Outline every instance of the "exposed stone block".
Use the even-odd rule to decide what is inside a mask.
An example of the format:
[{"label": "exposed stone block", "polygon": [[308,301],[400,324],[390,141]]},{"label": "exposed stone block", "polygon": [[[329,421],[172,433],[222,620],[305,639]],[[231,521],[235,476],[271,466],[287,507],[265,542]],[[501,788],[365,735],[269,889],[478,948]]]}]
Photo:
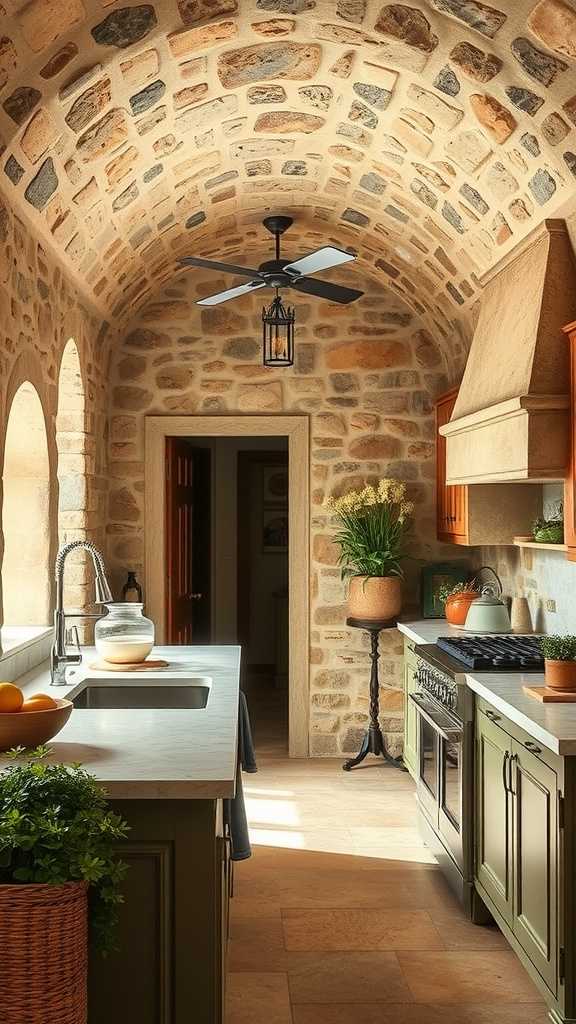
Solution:
[{"label": "exposed stone block", "polygon": [[70,109],[65,118],[66,123],[73,131],[78,132],[87,126],[107,105],[111,99],[111,80],[107,77],[102,79],[79,96]]},{"label": "exposed stone block", "polygon": [[500,72],[503,66],[502,60],[494,54],[485,52],[468,41],[461,41],[451,51],[450,58],[469,78],[482,83],[488,82]]},{"label": "exposed stone block", "polygon": [[429,22],[420,10],[401,4],[390,4],[381,8],[375,27],[376,31],[402,41],[407,45],[427,53],[432,52],[438,44],[438,37],[433,33]]},{"label": "exposed stone block", "polygon": [[543,135],[546,140],[551,146],[555,146],[562,142],[569,132],[571,127],[555,112],[552,112],[543,120],[540,127]]},{"label": "exposed stone block", "polygon": [[508,86],[505,91],[512,103],[521,110],[532,116],[538,111],[544,102],[544,99],[536,94],[531,90],[527,88],[513,85],[515,86]]},{"label": "exposed stone block", "polygon": [[496,98],[488,94],[472,94],[469,99],[473,111],[478,120],[496,142],[501,145],[510,137],[517,125],[515,118]]},{"label": "exposed stone block", "polygon": [[528,16],[527,22],[530,29],[549,49],[573,59],[576,58],[576,11],[573,6],[564,0],[540,0]]},{"label": "exposed stone block", "polygon": [[81,0],[30,0],[18,10],[18,21],[24,38],[31,50],[37,53],[47,48],[61,36],[66,34],[73,26],[83,21],[85,17],[85,9]]},{"label": "exposed stone block", "polygon": [[217,69],[220,80],[225,88],[236,88],[256,82],[274,79],[289,79],[302,80],[312,78],[318,71],[321,59],[321,47],[315,44],[305,44],[292,42],[263,43],[226,52],[218,60]]},{"label": "exposed stone block", "polygon": [[125,114],[122,109],[115,109],[106,114],[82,135],[77,140],[77,149],[83,162],[88,163],[118,147],[127,139],[128,131]]},{"label": "exposed stone block", "polygon": [[238,4],[237,0],[177,0],[179,14],[184,25],[193,25],[205,19],[219,17],[236,13],[238,9]]},{"label": "exposed stone block", "polygon": [[69,42],[56,52],[40,70],[39,73],[42,78],[49,79],[61,73],[68,64],[78,53],[78,49],[75,43]]},{"label": "exposed stone block", "polygon": [[137,85],[156,76],[159,69],[159,59],[157,49],[148,49],[139,54],[124,61],[120,61],[120,69],[126,84],[130,86]]},{"label": "exposed stone block", "polygon": [[247,384],[238,386],[238,394],[237,403],[239,411],[244,412],[254,411],[259,412],[276,412],[282,410],[282,385],[279,381],[263,384]]},{"label": "exposed stone block", "polygon": [[20,86],[13,91],[3,102],[2,106],[7,114],[17,125],[21,125],[25,123],[29,115],[39,102],[41,98],[41,93],[36,88],[29,86]]},{"label": "exposed stone block", "polygon": [[156,14],[153,6],[149,4],[144,4],[131,7],[121,8],[112,12],[101,22],[91,29],[91,33],[96,43],[103,46],[112,46],[123,49],[132,45],[144,38],[157,24]]},{"label": "exposed stone block", "polygon": [[225,20],[209,23],[205,25],[175,33],[168,36],[168,43],[173,56],[179,58],[198,50],[204,50],[209,47],[229,40],[237,35],[238,29],[235,20]]},{"label": "exposed stone block", "polygon": [[551,199],[557,188],[556,182],[549,172],[545,169],[541,167],[528,182],[528,186],[537,203],[542,206]]},{"label": "exposed stone block", "polygon": [[38,210],[42,210],[46,205],[49,199],[58,187],[58,180],[52,158],[47,158],[41,166],[40,169],[27,187],[24,194],[27,201]]},{"label": "exposed stone block", "polygon": [[141,114],[157,104],[165,94],[166,86],[164,82],[160,80],[156,80],[145,87],[137,93],[130,97],[129,101],[132,114],[137,115]]},{"label": "exposed stone block", "polygon": [[470,27],[490,38],[494,37],[505,22],[507,16],[504,12],[475,0],[428,0],[431,6],[440,12],[450,15]]},{"label": "exposed stone block", "polygon": [[44,107],[36,112],[28,123],[20,142],[21,149],[33,165],[53,146],[58,136],[58,130],[50,114]]},{"label": "exposed stone block", "polygon": [[398,339],[391,340],[357,341],[343,342],[332,346],[327,350],[325,358],[327,368],[339,370],[346,369],[376,369],[388,367],[396,367],[406,365],[410,360],[410,354],[404,342]]},{"label": "exposed stone block", "polygon": [[257,118],[254,127],[254,132],[287,133],[309,134],[319,130],[325,123],[325,118],[302,112],[286,110],[260,114]]}]

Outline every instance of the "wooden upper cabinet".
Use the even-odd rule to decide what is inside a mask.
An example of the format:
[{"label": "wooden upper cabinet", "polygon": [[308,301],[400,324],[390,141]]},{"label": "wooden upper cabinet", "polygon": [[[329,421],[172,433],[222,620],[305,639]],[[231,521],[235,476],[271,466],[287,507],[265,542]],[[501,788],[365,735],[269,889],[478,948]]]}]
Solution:
[{"label": "wooden upper cabinet", "polygon": [[533,522],[542,513],[542,490],[540,484],[516,483],[472,484],[446,485],[446,440],[439,432],[439,428],[449,421],[456,401],[458,389],[453,389],[436,400],[436,432],[437,538],[442,542],[471,546],[498,544],[512,544],[514,536],[530,534]]},{"label": "wooden upper cabinet", "polygon": [[564,488],[564,507],[565,541],[568,547],[567,557],[572,561],[576,561],[576,320],[563,328],[567,335],[570,347],[571,401],[571,445],[569,469]]},{"label": "wooden upper cabinet", "polygon": [[447,486],[446,481],[446,440],[439,432],[439,428],[449,422],[458,394],[458,389],[454,389],[438,398],[436,405],[436,440],[437,462],[437,535],[439,540],[460,544],[469,544],[467,527],[468,511],[467,507],[468,489],[466,485]]}]

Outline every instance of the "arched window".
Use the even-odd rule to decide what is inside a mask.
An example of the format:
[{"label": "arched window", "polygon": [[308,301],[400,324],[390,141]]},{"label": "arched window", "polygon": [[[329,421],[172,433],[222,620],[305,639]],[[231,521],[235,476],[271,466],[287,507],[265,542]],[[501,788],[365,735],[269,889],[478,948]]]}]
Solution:
[{"label": "arched window", "polygon": [[[70,338],[63,351],[58,382],[58,404],[56,426],[56,440],[58,456],[58,467],[57,471],[59,486],[58,517],[58,540],[60,546],[72,540],[87,538],[88,489],[87,444],[85,409],[85,395],[78,350],[74,339]],[[85,553],[79,552],[72,556],[74,567],[68,566],[65,581],[65,604],[67,608],[82,609],[85,604],[86,566]]]},{"label": "arched window", "polygon": [[12,401],[7,426],[3,473],[3,492],[2,525],[4,540],[4,552],[2,566],[2,579],[4,626],[48,625],[50,618],[50,578],[49,573],[50,529],[49,516],[50,484],[49,461],[45,420],[41,403],[33,384],[27,381],[20,386]]}]

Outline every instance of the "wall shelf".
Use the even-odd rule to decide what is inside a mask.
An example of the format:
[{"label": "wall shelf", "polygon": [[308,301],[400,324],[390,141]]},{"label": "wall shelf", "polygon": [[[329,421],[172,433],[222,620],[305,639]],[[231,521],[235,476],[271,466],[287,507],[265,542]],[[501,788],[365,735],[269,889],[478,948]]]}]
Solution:
[{"label": "wall shelf", "polygon": [[513,541],[514,546],[538,550],[555,551],[566,553],[569,547],[565,544],[542,543],[538,542],[525,540],[523,538],[515,537]]}]

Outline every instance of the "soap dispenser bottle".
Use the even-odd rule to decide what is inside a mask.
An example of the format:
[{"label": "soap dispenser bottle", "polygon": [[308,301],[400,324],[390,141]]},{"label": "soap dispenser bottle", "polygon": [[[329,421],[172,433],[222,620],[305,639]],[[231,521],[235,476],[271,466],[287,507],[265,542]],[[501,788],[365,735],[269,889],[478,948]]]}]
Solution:
[{"label": "soap dispenser bottle", "polygon": [[142,603],[142,588],[140,584],[137,580],[135,571],[128,571],[127,579],[122,589],[122,601],[128,603]]}]

